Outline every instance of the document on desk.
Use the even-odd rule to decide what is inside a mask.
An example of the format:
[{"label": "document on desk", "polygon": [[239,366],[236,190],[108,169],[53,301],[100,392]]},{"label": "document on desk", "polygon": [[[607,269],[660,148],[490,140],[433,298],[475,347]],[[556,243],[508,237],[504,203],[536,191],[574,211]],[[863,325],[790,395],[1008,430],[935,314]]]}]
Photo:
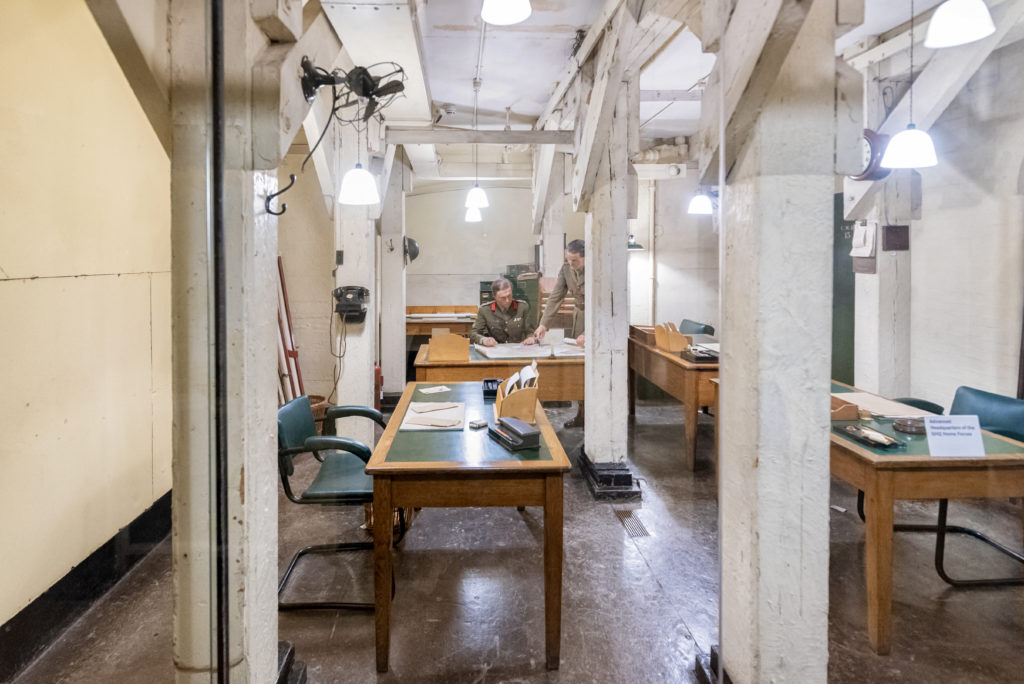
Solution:
[{"label": "document on desk", "polygon": [[463,430],[465,419],[465,403],[459,402],[410,402],[409,407],[398,430]]},{"label": "document on desk", "polygon": [[934,415],[928,411],[887,399],[865,392],[838,392],[831,395],[847,402],[857,405],[861,409],[865,409],[878,416],[887,417],[924,417]]},{"label": "document on desk", "polygon": [[581,358],[585,356],[585,350],[584,348],[574,344],[563,343],[552,347],[553,354],[555,358]]},{"label": "document on desk", "polygon": [[545,358],[550,357],[552,352],[550,347],[535,344],[531,345],[526,345],[519,343],[506,343],[490,347],[478,344],[474,346],[479,353],[488,358],[493,359],[518,359]]}]

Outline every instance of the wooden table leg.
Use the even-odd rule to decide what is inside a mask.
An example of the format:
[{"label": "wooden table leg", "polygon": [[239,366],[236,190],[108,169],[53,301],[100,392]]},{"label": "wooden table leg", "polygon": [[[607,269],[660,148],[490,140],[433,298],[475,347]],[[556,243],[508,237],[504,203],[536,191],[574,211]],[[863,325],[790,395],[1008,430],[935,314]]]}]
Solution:
[{"label": "wooden table leg", "polygon": [[376,665],[378,672],[387,672],[389,667],[390,621],[392,576],[391,549],[393,530],[393,511],[391,495],[391,478],[376,476],[374,481],[374,580]]},{"label": "wooden table leg", "polygon": [[699,405],[697,387],[698,373],[689,371],[684,374],[683,385],[683,395],[682,399],[684,424],[684,437],[683,452],[685,468],[690,471],[695,471],[697,428]]},{"label": "wooden table leg", "polygon": [[563,482],[562,473],[545,476],[544,533],[544,574],[545,610],[546,665],[548,669],[558,669],[560,660],[561,606],[563,543]]},{"label": "wooden table leg", "polygon": [[865,542],[867,609],[867,623],[869,640],[876,653],[882,655],[890,653],[892,633],[892,549],[894,510],[893,487],[891,475],[883,471],[875,471],[865,492]]}]

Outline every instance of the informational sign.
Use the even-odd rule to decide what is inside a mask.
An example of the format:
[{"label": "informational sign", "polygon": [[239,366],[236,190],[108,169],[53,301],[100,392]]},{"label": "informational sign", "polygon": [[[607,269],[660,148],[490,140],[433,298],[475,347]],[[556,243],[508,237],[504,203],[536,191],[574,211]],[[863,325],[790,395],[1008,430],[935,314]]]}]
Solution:
[{"label": "informational sign", "polygon": [[934,457],[947,458],[980,458],[986,456],[978,416],[974,415],[951,415],[949,416],[931,416],[924,418],[930,455]]}]

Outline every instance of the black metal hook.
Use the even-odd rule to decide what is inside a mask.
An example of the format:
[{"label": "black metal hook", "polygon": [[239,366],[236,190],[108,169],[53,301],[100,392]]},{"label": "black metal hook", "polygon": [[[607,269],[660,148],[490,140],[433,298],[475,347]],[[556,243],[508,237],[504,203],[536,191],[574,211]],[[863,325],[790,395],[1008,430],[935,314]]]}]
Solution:
[{"label": "black metal hook", "polygon": [[275,198],[281,195],[293,186],[297,178],[296,174],[289,174],[290,181],[288,185],[276,192],[267,196],[265,200],[265,208],[268,213],[277,216],[282,215],[287,209],[287,204],[282,203],[280,211],[274,211],[271,207],[271,201]]}]

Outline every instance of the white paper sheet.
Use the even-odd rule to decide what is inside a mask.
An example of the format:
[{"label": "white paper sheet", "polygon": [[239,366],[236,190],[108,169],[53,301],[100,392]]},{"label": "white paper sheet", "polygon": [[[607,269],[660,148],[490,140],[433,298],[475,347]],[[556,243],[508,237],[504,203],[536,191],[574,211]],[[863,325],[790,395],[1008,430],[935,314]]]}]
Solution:
[{"label": "white paper sheet", "polygon": [[[464,426],[466,405],[461,402],[444,402],[450,407],[440,410],[418,412],[417,409],[437,402],[411,402],[398,430],[461,430]],[[442,425],[432,425],[428,423],[445,423]]]},{"label": "white paper sheet", "polygon": [[551,348],[547,346],[537,345],[525,345],[518,343],[508,343],[506,344],[499,344],[493,347],[488,347],[478,344],[474,346],[481,354],[488,358],[495,359],[516,359],[545,358],[551,356]]},{"label": "white paper sheet", "polygon": [[838,392],[831,395],[856,405],[860,408],[865,409],[874,414],[886,417],[923,417],[935,415],[928,411],[890,400],[873,394],[862,392]]},{"label": "white paper sheet", "polygon": [[585,356],[585,352],[584,348],[574,345],[564,343],[552,348],[553,354],[555,358],[573,358],[571,357],[581,358]]},{"label": "white paper sheet", "polygon": [[875,250],[875,237],[877,225],[871,221],[866,223],[859,223],[855,226],[850,255],[856,257],[869,257],[874,256]]},{"label": "white paper sheet", "polygon": [[424,394],[431,394],[450,391],[449,387],[442,385],[426,388],[420,388],[418,391]]},{"label": "white paper sheet", "polygon": [[565,335],[564,329],[553,329],[551,330],[547,330],[543,338],[541,338],[540,343],[545,345],[554,346],[561,344],[563,342]]},{"label": "white paper sheet", "polygon": [[940,458],[982,458],[986,456],[978,416],[972,415],[932,416],[925,418],[925,424],[930,456]]}]

